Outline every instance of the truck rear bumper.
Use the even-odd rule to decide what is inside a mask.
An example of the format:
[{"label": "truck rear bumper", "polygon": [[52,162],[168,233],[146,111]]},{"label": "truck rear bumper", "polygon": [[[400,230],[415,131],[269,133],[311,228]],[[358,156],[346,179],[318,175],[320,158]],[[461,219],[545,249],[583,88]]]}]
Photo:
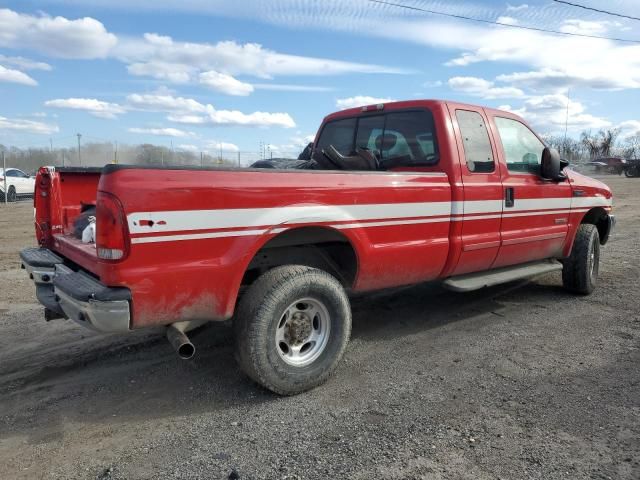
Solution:
[{"label": "truck rear bumper", "polygon": [[82,271],[74,271],[65,265],[63,259],[47,249],[40,248],[24,249],[21,253],[22,264],[36,284],[36,293],[39,300],[53,316],[57,315],[66,317],[88,328],[102,332],[129,332],[131,316],[130,311],[131,292],[126,288],[119,287],[115,288],[105,286],[93,277]]}]

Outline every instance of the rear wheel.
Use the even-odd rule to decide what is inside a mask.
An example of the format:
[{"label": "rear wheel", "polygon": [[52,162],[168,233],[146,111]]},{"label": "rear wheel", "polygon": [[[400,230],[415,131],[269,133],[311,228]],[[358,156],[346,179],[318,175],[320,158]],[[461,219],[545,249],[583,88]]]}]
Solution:
[{"label": "rear wheel", "polygon": [[14,187],[12,185],[8,190],[7,201],[10,202],[15,202],[17,198],[16,192]]},{"label": "rear wheel", "polygon": [[348,298],[343,288],[336,278],[321,270],[309,267],[292,265],[274,268],[258,278],[241,299],[234,325],[237,357],[242,370],[256,382],[278,394],[291,395],[308,390],[326,381],[338,364],[346,348],[351,330],[351,313]]},{"label": "rear wheel", "polygon": [[563,261],[563,271],[562,275],[564,287],[572,292],[586,295],[591,293],[596,286],[599,269],[600,249],[599,233],[595,225],[589,224],[583,224],[579,226],[574,242],[570,257]]}]

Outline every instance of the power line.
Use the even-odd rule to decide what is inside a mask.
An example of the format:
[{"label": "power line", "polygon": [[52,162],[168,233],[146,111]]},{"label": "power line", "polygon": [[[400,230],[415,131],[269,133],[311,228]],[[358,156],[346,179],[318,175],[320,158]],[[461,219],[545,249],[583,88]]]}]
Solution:
[{"label": "power line", "polygon": [[572,6],[596,12],[614,16],[624,18],[640,21],[640,17],[635,17],[627,15],[599,9],[583,5],[562,0],[553,0],[554,2]]},{"label": "power line", "polygon": [[593,35],[565,32],[529,26],[519,25],[495,21],[487,20],[461,15],[441,12],[408,5],[380,0],[369,0],[370,2],[402,8],[437,15],[487,24],[497,25],[506,27],[550,33],[559,35],[590,38],[599,39],[630,43],[640,44],[640,40],[625,39]]}]

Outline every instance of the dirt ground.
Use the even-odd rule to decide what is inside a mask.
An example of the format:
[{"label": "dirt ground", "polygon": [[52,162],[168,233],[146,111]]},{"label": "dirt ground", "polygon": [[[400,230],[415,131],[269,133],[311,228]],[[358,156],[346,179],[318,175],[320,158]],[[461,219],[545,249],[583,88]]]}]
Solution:
[{"label": "dirt ground", "polygon": [[46,324],[35,298],[33,285],[18,267],[18,250],[33,243],[31,202],[0,207],[0,479],[56,478],[139,479],[177,478],[194,479],[552,479],[640,479],[640,179],[606,177],[615,194],[616,234],[604,249],[597,292],[588,297],[576,297],[562,291],[559,273],[467,294],[451,293],[432,283],[353,299],[354,329],[349,349],[335,376],[326,385],[296,397],[281,398],[259,388],[242,375],[234,362],[229,324],[212,325],[193,335],[198,352],[192,361],[180,361],[159,331],[138,332],[128,335],[97,335],[62,319]]}]

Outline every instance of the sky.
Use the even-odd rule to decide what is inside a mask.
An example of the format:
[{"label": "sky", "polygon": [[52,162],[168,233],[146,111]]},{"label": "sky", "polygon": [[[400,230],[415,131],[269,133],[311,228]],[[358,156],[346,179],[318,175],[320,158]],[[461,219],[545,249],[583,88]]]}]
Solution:
[{"label": "sky", "polygon": [[[395,0],[405,5],[503,23],[587,35],[633,40],[639,43],[554,34],[469,21],[362,0],[183,0],[179,2],[160,0],[0,0],[0,144],[24,147],[72,146],[81,132],[83,141],[115,141],[128,144],[151,143],[192,151],[256,152],[265,143],[277,154],[294,155],[313,137],[324,116],[343,108],[386,101],[425,98],[447,99],[506,109],[521,115],[541,133],[563,135],[566,121],[569,136],[577,136],[584,130],[620,128],[622,137],[640,133],[640,21],[608,15],[547,0],[507,1],[455,1]],[[574,0],[580,4],[638,17],[638,0]]]}]

